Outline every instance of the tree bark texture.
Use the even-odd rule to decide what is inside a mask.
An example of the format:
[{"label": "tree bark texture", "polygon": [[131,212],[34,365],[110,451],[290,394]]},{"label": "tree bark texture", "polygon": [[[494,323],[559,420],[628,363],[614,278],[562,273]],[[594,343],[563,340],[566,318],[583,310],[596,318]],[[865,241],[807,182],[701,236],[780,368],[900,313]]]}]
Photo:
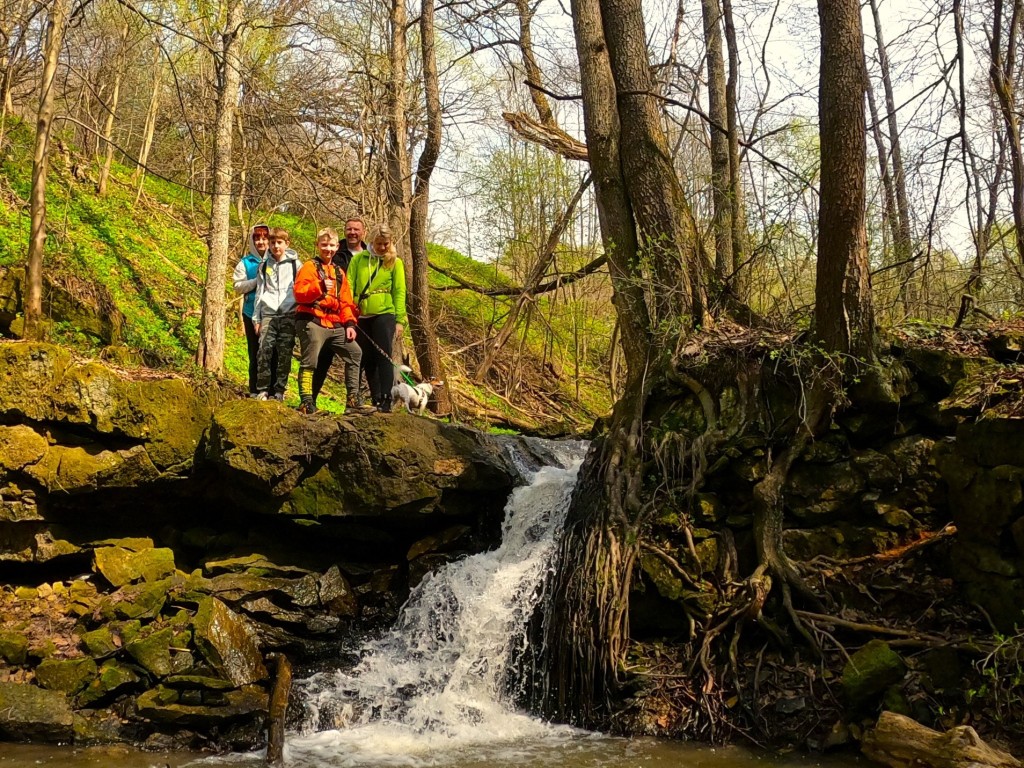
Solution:
[{"label": "tree bark texture", "polygon": [[387,86],[388,122],[385,152],[385,189],[388,206],[388,220],[402,255],[408,254],[410,250],[410,239],[408,228],[411,193],[411,167],[407,143],[408,130],[407,104],[408,55],[406,33],[408,21],[405,0],[391,0],[389,53],[391,72]]},{"label": "tree bark texture", "polygon": [[695,224],[677,177],[661,122],[662,116],[657,102],[646,41],[646,31],[640,0],[601,0],[602,24],[616,90],[618,113],[622,135],[630,138],[619,145],[621,172],[630,202],[642,258],[649,270],[652,285],[648,286],[648,304],[653,329],[665,322],[672,323],[689,314],[691,325],[705,324],[709,319],[702,258],[698,245]]},{"label": "tree bark texture", "polygon": [[240,85],[240,71],[241,25],[243,18],[242,0],[228,0],[220,49],[216,56],[217,92],[213,162],[213,182],[208,250],[207,272],[203,290],[197,363],[205,369],[218,374],[223,371],[226,300],[225,300],[230,241],[230,213],[231,205],[233,129]]},{"label": "tree bark texture", "polygon": [[726,84],[726,108],[729,154],[729,189],[732,208],[731,222],[732,228],[732,264],[734,293],[743,298],[746,293],[746,281],[743,272],[748,256],[745,210],[741,173],[739,145],[740,139],[740,131],[738,119],[738,100],[739,54],[731,0],[722,0],[723,16],[729,63],[729,72]]},{"label": "tree bark texture", "polygon": [[[423,377],[443,380],[444,376],[434,323],[431,315],[427,245],[427,227],[429,219],[429,202],[430,180],[440,153],[442,133],[442,115],[435,45],[434,0],[421,0],[420,34],[426,119],[426,133],[423,148],[418,161],[409,225],[411,248],[411,259],[413,263],[411,289],[409,293],[409,316],[415,352]],[[451,413],[451,402],[447,389],[441,388],[434,391],[433,409],[440,413]]]},{"label": "tree bark texture", "polygon": [[726,79],[721,26],[721,8],[719,0],[701,0],[707,64],[709,116],[713,125],[709,126],[713,214],[713,227],[715,239],[715,272],[719,283],[723,282],[733,270],[732,207],[729,190],[731,176],[728,134],[722,130],[727,125],[726,100]]},{"label": "tree bark texture", "polygon": [[865,224],[866,184],[866,127],[864,101],[867,80],[863,52],[863,35],[858,0],[818,0],[821,35],[821,56],[819,90],[819,122],[821,165],[818,254],[816,288],[816,316],[817,332],[827,351],[870,358],[873,342],[873,328]]},{"label": "tree bark texture", "polygon": [[[534,53],[532,42],[531,24],[535,8],[531,8],[529,0],[515,0],[518,15],[520,30],[519,44],[527,81],[536,85],[542,85],[542,75]],[[549,128],[556,128],[557,124],[546,96],[537,88],[529,87],[530,96],[542,125]]]},{"label": "tree bark texture", "polygon": [[45,331],[42,315],[42,274],[46,232],[46,192],[49,152],[49,143],[54,111],[54,85],[55,75],[67,25],[70,2],[66,0],[52,0],[47,27],[34,150],[30,199],[30,233],[26,275],[26,293],[24,303],[24,336],[29,339],[40,339]]},{"label": "tree bark texture", "polygon": [[994,0],[992,33],[990,37],[990,77],[1000,108],[1009,142],[1012,189],[1012,210],[1016,237],[1015,237],[1018,260],[1024,264],[1024,160],[1015,92],[1015,68],[1022,12],[1024,14],[1024,0],[1013,0],[1010,23],[1006,26],[1006,50],[1003,54],[1003,26],[1004,0]]},{"label": "tree bark texture", "polygon": [[943,733],[931,729],[905,716],[891,712],[882,712],[875,728],[866,732],[862,742],[862,750],[869,759],[880,764],[900,768],[907,766],[917,766],[921,768],[975,768],[981,766],[989,768],[1021,768],[1021,761],[1007,753],[987,745],[971,726],[960,726]]},{"label": "tree bark texture", "polygon": [[908,314],[917,303],[916,292],[911,283],[914,277],[910,214],[905,172],[890,65],[884,40],[882,24],[878,9],[878,0],[870,0],[884,93],[892,171],[892,183],[896,206],[894,211],[895,217],[892,221],[894,262],[901,265],[897,270],[900,280],[899,296]]},{"label": "tree bark texture", "polygon": [[642,375],[649,355],[650,326],[643,287],[640,283],[639,249],[632,211],[619,158],[621,130],[616,102],[615,87],[602,25],[602,12],[598,0],[573,0],[571,7],[578,58],[580,63],[585,132],[604,249],[607,255],[627,373],[627,382]]},{"label": "tree bark texture", "polygon": [[106,196],[107,187],[114,153],[113,138],[113,132],[120,96],[123,71],[123,52],[128,40],[129,28],[127,22],[121,32],[119,52],[115,58],[116,68],[110,99],[105,106],[106,114],[103,130],[104,159],[101,169],[97,186],[97,190],[100,197]]}]

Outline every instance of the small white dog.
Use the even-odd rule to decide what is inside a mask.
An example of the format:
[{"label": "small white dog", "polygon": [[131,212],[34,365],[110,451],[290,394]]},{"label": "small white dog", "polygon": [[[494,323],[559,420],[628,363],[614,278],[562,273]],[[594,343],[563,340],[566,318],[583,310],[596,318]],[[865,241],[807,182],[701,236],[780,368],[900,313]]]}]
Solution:
[{"label": "small white dog", "polygon": [[[435,389],[443,386],[443,382],[435,378],[431,378],[414,386],[402,381],[395,384],[391,391],[392,402],[396,406],[403,402],[409,414],[414,411],[421,416],[425,413],[429,398]],[[399,368],[405,373],[411,373],[411,368],[404,365]]]}]

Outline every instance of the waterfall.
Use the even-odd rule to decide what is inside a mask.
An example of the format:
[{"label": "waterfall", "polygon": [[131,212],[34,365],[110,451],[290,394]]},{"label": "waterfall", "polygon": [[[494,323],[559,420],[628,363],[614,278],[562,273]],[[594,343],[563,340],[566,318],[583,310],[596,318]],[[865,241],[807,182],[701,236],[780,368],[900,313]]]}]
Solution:
[{"label": "waterfall", "polygon": [[[437,754],[481,747],[496,749],[539,739],[575,738],[579,732],[545,723],[515,709],[508,686],[510,667],[528,645],[527,627],[550,569],[586,444],[568,442],[558,449],[563,466],[546,466],[533,473],[530,484],[514,490],[505,509],[501,544],[496,550],[468,557],[429,574],[412,592],[394,627],[380,638],[367,643],[358,651],[359,663],[352,669],[318,674],[297,684],[296,694],[302,698],[307,715],[303,733],[288,740],[289,757],[301,765],[407,765],[437,765]],[[494,759],[510,760],[508,752],[497,752]]]}]

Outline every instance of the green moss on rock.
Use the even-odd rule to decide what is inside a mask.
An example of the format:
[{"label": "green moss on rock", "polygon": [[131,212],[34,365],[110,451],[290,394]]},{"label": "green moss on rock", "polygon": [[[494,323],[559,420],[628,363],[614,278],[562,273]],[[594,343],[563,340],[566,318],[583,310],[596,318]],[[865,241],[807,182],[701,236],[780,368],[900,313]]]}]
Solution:
[{"label": "green moss on rock", "polygon": [[71,708],[65,695],[59,692],[47,690],[34,685],[4,682],[0,682],[0,736],[8,740],[21,741],[36,741],[52,743],[71,741],[73,733],[73,717]]},{"label": "green moss on rock", "polygon": [[15,665],[20,665],[25,663],[27,659],[28,645],[28,640],[23,632],[3,630],[0,633],[0,658],[3,658],[7,663]]},{"label": "green moss on rock", "polygon": [[70,695],[74,695],[87,686],[97,675],[97,665],[91,657],[77,659],[65,660],[48,659],[39,664],[35,670],[35,675],[38,682],[43,688],[62,692]]},{"label": "green moss on rock", "polygon": [[95,567],[113,586],[118,587],[140,580],[155,581],[174,573],[175,567],[173,551],[167,548],[153,548],[135,551],[115,546],[98,548],[94,553]]},{"label": "green moss on rock", "polygon": [[847,700],[853,708],[860,709],[875,700],[891,686],[901,681],[906,671],[906,667],[901,657],[891,649],[888,644],[880,640],[872,640],[851,656],[844,668],[842,676],[842,687]]}]

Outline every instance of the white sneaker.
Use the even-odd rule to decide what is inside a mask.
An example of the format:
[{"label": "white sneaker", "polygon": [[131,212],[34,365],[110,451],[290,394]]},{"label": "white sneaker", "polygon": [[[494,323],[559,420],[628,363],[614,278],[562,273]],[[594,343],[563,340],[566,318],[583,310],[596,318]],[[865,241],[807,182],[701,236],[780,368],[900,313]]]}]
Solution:
[{"label": "white sneaker", "polygon": [[283,402],[284,400],[284,394],[282,393],[278,393],[280,394],[275,394],[270,398],[276,401]]},{"label": "white sneaker", "polygon": [[269,399],[268,394],[265,392],[260,392],[256,397],[257,400],[261,401],[265,401]]}]

